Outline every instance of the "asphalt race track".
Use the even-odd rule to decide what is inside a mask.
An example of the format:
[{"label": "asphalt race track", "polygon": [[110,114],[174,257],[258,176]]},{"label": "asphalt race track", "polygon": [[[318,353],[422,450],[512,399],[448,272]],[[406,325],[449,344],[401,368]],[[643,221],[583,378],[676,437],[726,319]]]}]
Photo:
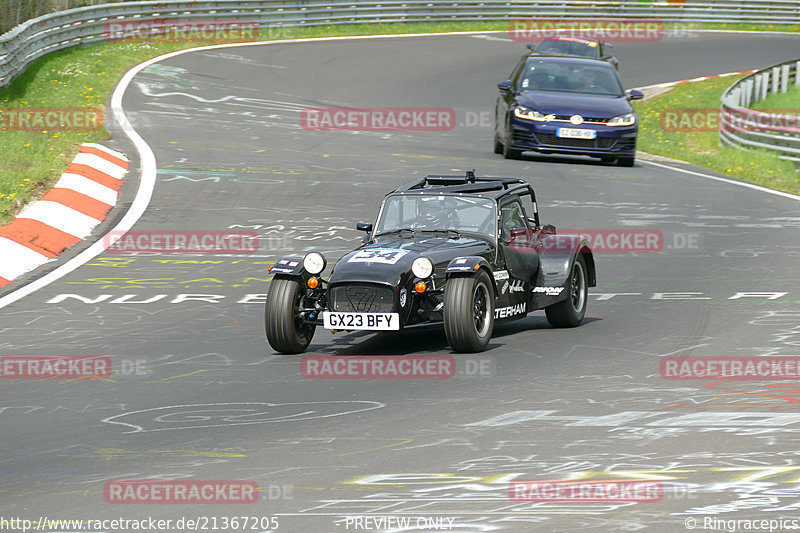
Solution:
[{"label": "asphalt race track", "polygon": [[[207,517],[206,530],[226,517],[277,517],[279,525],[245,529],[294,533],[434,531],[483,532],[683,532],[714,519],[786,520],[800,517],[800,414],[796,410],[798,381],[675,381],[661,378],[658,361],[667,356],[800,356],[800,203],[796,200],[649,164],[641,157],[634,168],[622,168],[588,159],[529,155],[517,162],[492,154],[492,117],[497,82],[505,79],[525,47],[494,34],[335,41],[221,48],[184,54],[152,65],[136,76],[122,101],[131,123],[155,153],[158,171],[154,196],[134,230],[254,230],[261,236],[262,250],[251,255],[101,255],[58,281],[0,310],[0,354],[110,356],[114,371],[108,380],[3,380],[0,401],[0,498],[4,519],[171,519]],[[561,228],[656,229],[664,234],[662,252],[637,254],[597,253],[598,287],[591,289],[588,316],[578,329],[551,330],[541,312],[497,329],[486,353],[454,356],[461,371],[449,380],[313,380],[300,375],[300,356],[277,355],[266,344],[262,317],[268,265],[288,252],[322,251],[330,264],[361,241],[355,222],[374,220],[381,197],[401,182],[430,173],[461,173],[470,167],[485,175],[526,177],[536,188],[543,221]],[[650,43],[620,43],[615,46],[626,88],[764,66],[797,57],[798,36],[705,34]],[[445,132],[313,132],[300,127],[300,109],[311,107],[452,107],[459,125]],[[104,485],[115,480],[251,480],[261,487],[260,500],[249,504],[113,504],[104,500]],[[513,501],[508,494],[511,480],[657,481],[664,491],[660,501]],[[318,331],[307,355],[451,355],[441,329],[399,336]],[[137,159],[132,145],[117,131],[112,146]],[[135,163],[122,201],[133,197],[137,168]]]}]

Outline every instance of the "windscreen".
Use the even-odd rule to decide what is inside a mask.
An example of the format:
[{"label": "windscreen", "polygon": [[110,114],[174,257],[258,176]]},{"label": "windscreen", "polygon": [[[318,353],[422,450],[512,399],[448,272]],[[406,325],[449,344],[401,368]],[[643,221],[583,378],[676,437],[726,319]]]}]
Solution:
[{"label": "windscreen", "polygon": [[533,58],[527,62],[520,78],[520,90],[527,90],[566,92],[615,96],[623,96],[624,92],[616,72],[612,66],[601,63],[590,65],[585,65],[568,62],[561,63],[552,61],[544,61]]},{"label": "windscreen", "polygon": [[595,58],[599,58],[599,47],[597,42],[582,40],[560,40],[544,41],[537,49],[538,52],[543,54],[564,55],[580,56],[584,57]]},{"label": "windscreen", "polygon": [[393,195],[386,199],[375,231],[376,235],[396,230],[406,229],[421,230],[452,230],[485,234],[491,237],[496,234],[496,225],[495,202],[489,199],[448,195]]}]

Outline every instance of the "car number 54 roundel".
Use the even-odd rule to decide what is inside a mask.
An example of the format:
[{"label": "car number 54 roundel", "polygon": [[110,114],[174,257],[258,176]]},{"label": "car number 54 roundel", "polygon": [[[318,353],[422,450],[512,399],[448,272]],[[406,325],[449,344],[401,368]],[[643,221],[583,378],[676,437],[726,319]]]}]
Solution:
[{"label": "car number 54 roundel", "polygon": [[384,313],[354,312],[338,312],[326,311],[322,313],[324,328],[331,329],[366,330],[399,330],[399,314],[394,312]]},{"label": "car number 54 roundel", "polygon": [[348,262],[370,262],[388,264],[396,264],[402,257],[408,253],[408,250],[387,249],[377,248],[371,248],[359,251],[349,258]]}]

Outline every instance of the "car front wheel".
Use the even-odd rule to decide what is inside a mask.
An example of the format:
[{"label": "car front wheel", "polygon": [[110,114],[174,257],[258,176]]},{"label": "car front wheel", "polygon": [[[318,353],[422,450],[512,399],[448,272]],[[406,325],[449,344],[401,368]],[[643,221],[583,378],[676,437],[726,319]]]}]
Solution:
[{"label": "car front wheel", "polygon": [[585,315],[588,296],[588,286],[586,265],[582,254],[578,254],[573,266],[572,271],[565,287],[568,293],[566,299],[558,303],[545,308],[547,319],[551,326],[558,328],[574,327],[580,324]]},{"label": "car front wheel", "polygon": [[494,319],[495,299],[493,286],[488,274],[483,270],[473,277],[453,277],[448,281],[445,292],[443,315],[445,332],[448,342],[455,352],[479,352],[485,350],[491,338],[494,325]]},{"label": "car front wheel", "polygon": [[511,141],[510,136],[503,145],[502,153],[505,159],[509,159],[516,160],[521,158],[522,151],[510,148]]},{"label": "car front wheel", "polygon": [[271,281],[266,300],[265,313],[265,326],[267,339],[271,347],[278,352],[289,354],[301,353],[307,348],[313,337],[316,325],[303,322],[298,318],[299,310],[303,295],[301,283],[296,280],[279,278]]}]

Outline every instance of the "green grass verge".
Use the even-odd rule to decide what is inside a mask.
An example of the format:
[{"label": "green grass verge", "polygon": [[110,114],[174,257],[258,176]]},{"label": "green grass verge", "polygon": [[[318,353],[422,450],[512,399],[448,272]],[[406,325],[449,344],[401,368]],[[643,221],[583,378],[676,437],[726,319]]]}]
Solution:
[{"label": "green grass verge", "polygon": [[[778,190],[800,194],[800,170],[791,162],[780,159],[773,153],[763,150],[740,150],[733,147],[720,145],[717,129],[721,93],[736,81],[737,77],[730,76],[680,85],[664,94],[634,104],[640,120],[637,148],[648,153],[690,162],[716,172]],[[704,126],[705,121],[711,121],[709,127]],[[694,118],[692,123],[688,119],[693,116],[703,119]],[[670,131],[676,129],[689,131]]]},{"label": "green grass verge", "polygon": [[800,86],[794,85],[790,85],[786,93],[772,93],[765,99],[751,105],[751,109],[770,110],[781,110],[782,113],[789,113],[800,114]]},{"label": "green grass verge", "polygon": [[[122,74],[132,66],[145,60],[167,52],[213,43],[194,42],[190,43],[103,43],[56,52],[37,60],[7,87],[0,89],[0,109],[33,108],[103,108],[110,93]],[[0,224],[6,223],[27,203],[38,198],[56,182],[83,142],[97,142],[110,138],[104,129],[92,131],[41,131],[0,131]],[[303,28],[269,27],[261,30],[261,39],[285,39],[330,36],[446,32],[461,31],[502,31],[510,28],[507,21],[488,22],[332,25]],[[674,149],[672,137],[665,140],[647,133],[651,125],[645,125],[642,146],[645,150],[684,159],[695,154]],[[800,31],[800,25],[734,25],[683,24],[675,26],[680,30],[703,29],[720,29],[766,31]],[[716,142],[709,139],[706,145],[700,146],[693,140],[692,147],[699,146],[699,152],[713,151]],[[745,179],[753,179],[748,173],[729,171]],[[715,164],[707,166],[716,170],[722,169]],[[727,156],[719,156],[720,161],[726,160]],[[709,101],[708,105],[712,107],[717,103]],[[677,94],[690,89],[680,89]]]}]

